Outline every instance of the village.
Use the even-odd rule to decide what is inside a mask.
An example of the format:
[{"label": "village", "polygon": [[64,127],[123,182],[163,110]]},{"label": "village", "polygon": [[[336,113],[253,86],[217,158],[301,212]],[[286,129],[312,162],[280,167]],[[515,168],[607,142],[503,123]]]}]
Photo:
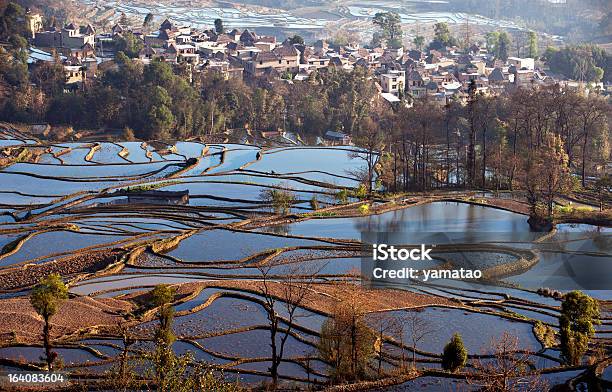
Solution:
[{"label": "village", "polygon": [[[314,73],[331,68],[348,72],[361,67],[375,80],[379,96],[389,105],[412,107],[414,100],[426,99],[441,106],[454,102],[466,104],[471,86],[481,95],[499,95],[520,89],[557,86],[577,90],[607,93],[609,85],[567,79],[560,75],[551,76],[543,67],[543,62],[533,57],[496,56],[485,42],[475,42],[463,49],[455,42],[454,46],[439,45],[437,49],[424,49],[421,42],[411,48],[400,45],[387,45],[383,42],[377,47],[355,43],[340,45],[321,40],[308,45],[297,35],[280,42],[273,36],[259,35],[250,29],[225,31],[222,20],[217,20],[218,26],[203,31],[165,19],[156,30],[152,28],[133,28],[117,23],[110,31],[100,32],[90,25],[80,26],[70,23],[61,28],[43,29],[43,17],[39,14],[27,11],[26,18],[27,29],[31,35],[28,63],[31,70],[42,63],[61,61],[65,74],[65,91],[85,90],[103,71],[116,67],[115,56],[121,50],[137,61],[147,65],[155,60],[166,62],[187,75],[190,83],[214,73],[225,80],[236,79],[252,81],[264,78],[272,87],[276,84],[285,85],[307,82]],[[336,144],[351,144],[351,135],[337,130],[329,130],[324,134],[327,141]],[[443,30],[448,28],[442,23],[438,27]]]}]

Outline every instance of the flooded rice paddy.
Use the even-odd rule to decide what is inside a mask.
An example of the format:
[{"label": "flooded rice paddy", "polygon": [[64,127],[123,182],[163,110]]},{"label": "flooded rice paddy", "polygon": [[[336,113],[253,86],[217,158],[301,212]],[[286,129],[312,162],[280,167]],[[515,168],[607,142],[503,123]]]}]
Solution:
[{"label": "flooded rice paddy", "polygon": [[[330,308],[324,302],[335,301],[333,288],[340,280],[355,281],[361,267],[363,232],[397,232],[406,245],[444,236],[446,245],[479,244],[477,250],[447,250],[439,253],[428,269],[447,263],[491,269],[517,264],[531,251],[535,258],[528,268],[484,282],[441,280],[428,284],[406,281],[393,287],[424,300],[418,315],[430,322],[433,332],[418,344],[419,367],[439,368],[439,354],[454,332],[460,332],[471,356],[490,352],[490,342],[506,331],[519,338],[520,348],[530,352],[539,370],[559,365],[547,356],[533,329],[536,320],[558,329],[559,300],[537,294],[536,289],[553,283],[568,286],[580,281],[580,274],[559,274],[560,269],[580,270],[578,261],[600,269],[609,258],[610,230],[583,225],[562,225],[550,238],[530,233],[525,215],[461,201],[461,195],[431,200],[427,203],[380,202],[372,206],[374,215],[360,215],[353,204],[342,206],[336,196],[343,189],[358,186],[356,174],[365,166],[357,151],[344,148],[285,148],[265,149],[249,145],[183,142],[167,145],[132,142],[68,143],[40,146],[24,140],[0,139],[0,146],[27,145],[45,150],[36,163],[17,163],[0,170],[0,282],[3,300],[15,300],[27,296],[31,283],[18,284],[28,269],[71,264],[63,279],[68,280],[71,294],[83,300],[130,304],[160,282],[177,286],[182,294],[175,301],[176,353],[192,352],[196,358],[224,370],[230,379],[238,374],[245,384],[266,381],[270,360],[268,318],[256,288],[266,265],[273,266],[267,271],[279,285],[304,271],[314,277],[313,285],[328,297],[322,304],[300,309],[280,367],[281,378],[305,384],[309,378],[325,381],[330,368],[319,356],[315,345]],[[91,373],[107,371],[118,359],[124,347],[119,335],[108,332],[79,338],[58,336],[57,351],[67,368]],[[19,343],[1,340],[0,358],[10,361],[11,367],[40,362],[42,351],[39,342]],[[463,381],[426,376],[395,387],[435,391],[470,388]],[[155,319],[133,319],[130,327],[140,340],[138,347],[150,346]],[[286,216],[264,195],[287,188],[295,195]],[[399,306],[389,298],[382,298],[381,309],[391,317],[398,317],[413,305]],[[188,198],[180,201],[146,196],[147,191],[188,192]],[[563,383],[578,374],[569,372],[549,374],[551,383]],[[112,259],[89,263],[91,252],[102,255],[112,253]],[[384,345],[397,354],[399,339],[388,337]],[[275,308],[286,326],[288,314],[281,300]],[[612,328],[608,321],[598,328],[597,337],[604,337]],[[603,281],[594,294],[609,300]],[[387,359],[385,369],[397,365],[397,359]],[[357,198],[348,198],[347,203],[359,203]],[[407,346],[403,350],[408,357],[412,354]],[[370,309],[367,318],[379,313]],[[313,361],[309,369],[305,358]]]}]

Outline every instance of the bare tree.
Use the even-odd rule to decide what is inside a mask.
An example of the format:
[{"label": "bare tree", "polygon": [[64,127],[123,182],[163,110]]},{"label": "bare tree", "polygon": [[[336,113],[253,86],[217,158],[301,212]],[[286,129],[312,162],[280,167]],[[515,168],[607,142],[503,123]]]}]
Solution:
[{"label": "bare tree", "polygon": [[443,117],[442,108],[437,104],[426,99],[417,101],[414,105],[408,112],[405,120],[404,127],[409,130],[408,135],[412,158],[412,180],[416,188],[423,190],[428,188],[431,180],[430,176],[433,171],[431,163],[432,153],[433,146],[441,140],[441,130],[443,127]]},{"label": "bare tree", "polygon": [[377,336],[375,347],[378,359],[378,366],[377,370],[379,377],[382,372],[382,363],[384,355],[384,342],[386,338],[386,335],[392,333],[398,329],[398,320],[387,312],[383,311],[384,312],[377,312],[370,315],[373,328],[376,332]]},{"label": "bare tree", "polygon": [[571,189],[571,179],[567,162],[567,155],[562,146],[562,142],[560,137],[553,134],[548,134],[540,148],[527,155],[525,158],[523,186],[527,192],[527,198],[531,208],[531,216],[535,218],[542,218],[541,214],[538,210],[539,205],[543,202],[546,207],[546,216],[549,220],[552,219],[554,201],[555,197]]},{"label": "bare tree", "polygon": [[468,110],[469,132],[469,138],[467,154],[467,186],[470,188],[474,187],[476,172],[476,110],[475,109],[478,97],[476,84],[474,80],[472,80],[469,85],[468,91],[469,97],[467,106]]},{"label": "bare tree", "polygon": [[590,94],[587,98],[583,98],[580,103],[580,110],[578,111],[578,115],[582,129],[582,151],[581,174],[581,179],[583,188],[586,184],[586,164],[589,157],[589,144],[592,143],[592,138],[597,128],[602,129],[606,127],[609,113],[609,105],[606,100]]},{"label": "bare tree", "polygon": [[[281,272],[283,276],[282,282],[272,280],[272,272],[274,267],[280,267],[279,263],[271,262],[258,267],[260,274],[259,290],[263,297],[265,310],[269,323],[270,331],[271,365],[269,369],[272,380],[272,387],[276,389],[278,382],[278,369],[284,357],[286,343],[294,328],[298,319],[303,316],[299,311],[306,301],[318,272],[322,267],[316,269],[304,267],[300,265],[286,266],[285,271]],[[281,328],[281,321],[286,324],[286,328]],[[278,312],[282,309],[284,314],[282,317]]]},{"label": "bare tree", "polygon": [[332,371],[331,376],[332,380],[337,382],[354,381],[367,377],[369,364],[375,353],[376,332],[366,323],[367,307],[364,292],[359,285],[347,282],[341,284],[337,297],[333,305],[330,316],[322,326],[319,347],[320,356],[332,364]]},{"label": "bare tree", "polygon": [[478,126],[481,131],[481,153],[482,157],[481,170],[481,186],[486,189],[486,177],[488,152],[487,147],[487,142],[489,137],[488,131],[495,127],[496,121],[496,109],[497,99],[492,97],[480,97],[476,102],[474,106],[475,108],[475,115]]},{"label": "bare tree", "polygon": [[475,360],[473,367],[468,379],[470,383],[477,385],[481,388],[480,390],[490,392],[535,392],[548,390],[548,386],[546,380],[542,379],[540,375],[537,371],[532,370],[534,367],[529,358],[529,354],[524,350],[520,350],[519,339],[515,336],[505,331],[500,338],[491,342],[489,352],[493,352],[492,358],[486,355],[481,359]]},{"label": "bare tree", "polygon": [[368,192],[372,192],[376,165],[380,156],[381,151],[384,149],[384,141],[383,136],[377,123],[369,117],[366,117],[361,123],[355,139],[355,144],[363,149],[350,152],[350,159],[360,159],[364,161],[366,166],[363,170],[356,173],[349,173],[357,176],[359,180],[366,183]]},{"label": "bare tree", "polygon": [[121,381],[127,388],[128,370],[128,357],[130,348],[136,341],[126,326],[120,325],[119,327],[121,334],[123,345],[123,349],[121,353],[120,366],[119,372]]},{"label": "bare tree", "polygon": [[412,348],[412,366],[415,371],[416,369],[416,356],[417,346],[421,340],[423,340],[426,336],[435,332],[435,330],[433,326],[427,319],[420,315],[420,309],[408,309],[402,317],[402,321],[409,328],[409,336]]}]

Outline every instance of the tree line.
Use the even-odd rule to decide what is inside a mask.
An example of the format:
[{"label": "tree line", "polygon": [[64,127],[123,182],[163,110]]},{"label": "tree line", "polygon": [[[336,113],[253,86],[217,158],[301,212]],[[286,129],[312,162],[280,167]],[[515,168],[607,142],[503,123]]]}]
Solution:
[{"label": "tree line", "polygon": [[[362,122],[356,133],[356,142],[370,151],[382,151],[377,170],[385,188],[391,191],[427,190],[445,187],[476,188],[504,190],[531,189],[537,194],[538,201],[551,200],[554,195],[563,189],[587,186],[589,176],[603,172],[610,156],[610,130],[608,126],[610,107],[608,100],[596,94],[586,95],[576,90],[556,86],[534,89],[520,89],[506,95],[488,96],[477,93],[472,85],[466,105],[454,100],[444,106],[427,99],[415,101],[412,107],[400,107],[395,111],[374,107],[367,118],[374,120]],[[546,171],[550,174],[547,185],[538,183]],[[544,196],[544,189],[552,190]]]},{"label": "tree line", "polygon": [[352,72],[330,70],[313,74],[306,82],[293,84],[278,82],[272,83],[266,77],[252,80],[226,79],[215,71],[204,71],[202,75],[193,74],[187,67],[174,66],[158,60],[145,65],[119,51],[112,67],[100,72],[98,78],[87,80],[81,89],[74,91],[64,91],[65,77],[60,61],[37,64],[28,73],[26,44],[7,53],[0,53],[0,75],[5,85],[7,93],[3,100],[0,96],[0,115],[5,120],[23,122],[49,122],[53,124],[66,124],[87,129],[132,129],[137,137],[144,139],[182,138],[212,134],[235,128],[266,130],[290,129],[303,134],[320,136],[330,129],[352,133],[368,111],[368,105],[377,92],[371,76],[364,68],[358,68]]}]

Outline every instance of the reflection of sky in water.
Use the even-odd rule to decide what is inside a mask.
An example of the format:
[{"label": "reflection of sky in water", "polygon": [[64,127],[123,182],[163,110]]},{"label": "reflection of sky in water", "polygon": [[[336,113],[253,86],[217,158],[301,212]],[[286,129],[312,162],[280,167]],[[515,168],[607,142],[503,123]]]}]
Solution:
[{"label": "reflection of sky in water", "polygon": [[385,390],[392,392],[399,392],[417,390],[423,392],[457,391],[469,391],[476,390],[480,387],[470,385],[466,382],[462,380],[458,380],[450,378],[426,376],[428,377],[420,377],[398,385],[392,386]]},{"label": "reflection of sky in water", "polygon": [[[197,27],[208,27],[213,24],[215,19],[220,18],[230,27],[274,27],[310,29],[322,29],[329,20],[324,17],[305,17],[293,15],[290,11],[274,10],[264,13],[254,9],[226,7],[187,7],[162,4],[156,4],[153,10],[149,2],[129,0],[120,2],[108,1],[99,5],[113,6],[116,10],[142,19],[147,13],[152,12],[157,15],[163,15],[171,18],[172,20]],[[434,23],[438,22],[457,23],[464,23],[467,19],[473,24],[487,25],[508,28],[518,28],[517,24],[502,20],[495,20],[479,15],[451,12],[419,12],[411,13],[401,12],[402,23]],[[345,7],[352,18],[372,18],[376,12],[382,12],[386,10],[401,11],[401,5],[393,2],[365,2]],[[82,0],[82,3],[90,5],[95,3],[91,0]]]},{"label": "reflection of sky in water", "polygon": [[16,263],[25,261],[54,253],[67,252],[73,251],[78,249],[116,241],[126,237],[122,237],[109,235],[97,235],[83,234],[65,231],[52,231],[36,235],[25,242],[18,252],[10,256],[0,259],[0,266],[5,266]]},{"label": "reflection of sky in water", "polygon": [[83,283],[70,288],[70,292],[80,295],[88,295],[95,292],[116,289],[125,289],[138,286],[154,286],[160,284],[172,284],[185,283],[206,280],[205,277],[193,275],[175,275],[169,273],[157,275],[155,274],[145,275],[115,275],[108,277],[98,278],[89,280]]},{"label": "reflection of sky in water", "polygon": [[[151,12],[157,15],[163,15],[175,21],[197,27],[210,27],[218,17],[223,19],[225,24],[230,27],[270,27],[279,26],[291,28],[321,29],[325,24],[327,20],[294,16],[290,13],[280,10],[267,13],[259,13],[253,10],[241,9],[229,7],[185,7],[162,4],[156,4],[153,11],[147,2],[133,1],[123,1],[121,2],[105,2],[106,6],[111,6],[119,13],[124,12],[128,15],[132,15],[140,18]],[[90,5],[95,3],[90,0],[83,0],[82,3]]]},{"label": "reflection of sky in water", "polygon": [[[44,349],[41,347],[7,347],[0,349],[0,357],[16,360],[24,359],[31,363],[35,363],[39,362],[41,357],[44,357]],[[53,351],[58,353],[59,355],[66,364],[79,363],[87,361],[95,361],[100,359],[86,350],[75,348],[53,348]]]},{"label": "reflection of sky in water", "polygon": [[298,235],[360,239],[362,232],[410,233],[403,238],[409,243],[420,243],[429,237],[440,240],[440,233],[454,241],[475,242],[481,242],[485,233],[493,233],[491,237],[498,240],[511,238],[529,233],[529,227],[525,216],[510,212],[492,208],[452,202],[436,202],[380,214],[363,217],[347,218],[313,219],[290,225],[290,234]]},{"label": "reflection of sky in water", "polygon": [[[534,246],[539,252],[540,260],[531,270],[523,274],[507,278],[504,280],[527,287],[547,287],[562,290],[572,290],[576,289],[589,290],[612,290],[612,285],[609,278],[612,274],[612,266],[609,261],[611,260],[612,229],[599,227],[583,224],[562,224],[557,227],[558,232],[550,239]],[[604,293],[600,291],[595,294],[599,296]]]},{"label": "reflection of sky in water", "polygon": [[167,254],[179,258],[184,261],[201,261],[199,262],[225,260],[238,260],[250,255],[270,249],[290,246],[313,245],[325,245],[321,242],[292,238],[286,238],[263,234],[248,233],[223,230],[208,230],[194,235],[183,240],[176,249]]},{"label": "reflection of sky in water", "polygon": [[[479,354],[487,351],[492,340],[500,337],[505,330],[520,338],[519,348],[537,350],[541,347],[532,332],[532,327],[530,323],[516,322],[492,315],[483,314],[454,309],[431,307],[417,313],[420,318],[427,320],[432,333],[427,335],[418,345],[419,349],[434,353],[441,353],[444,347],[455,332],[460,332],[466,348],[470,354]],[[408,313],[404,311],[393,311],[385,313],[398,317],[405,317]],[[405,341],[410,341],[410,328],[405,328]],[[457,320],[461,320],[460,324]]]},{"label": "reflection of sky in water", "polygon": [[[168,162],[156,162],[144,164],[132,164],[122,161],[123,164],[107,165],[89,165],[85,166],[77,165],[42,165],[27,163],[16,163],[3,170],[4,173],[25,173],[53,177],[90,179],[101,177],[115,177],[138,176],[145,175],[159,170],[170,165]],[[178,170],[178,166],[174,166],[174,170]]]}]

